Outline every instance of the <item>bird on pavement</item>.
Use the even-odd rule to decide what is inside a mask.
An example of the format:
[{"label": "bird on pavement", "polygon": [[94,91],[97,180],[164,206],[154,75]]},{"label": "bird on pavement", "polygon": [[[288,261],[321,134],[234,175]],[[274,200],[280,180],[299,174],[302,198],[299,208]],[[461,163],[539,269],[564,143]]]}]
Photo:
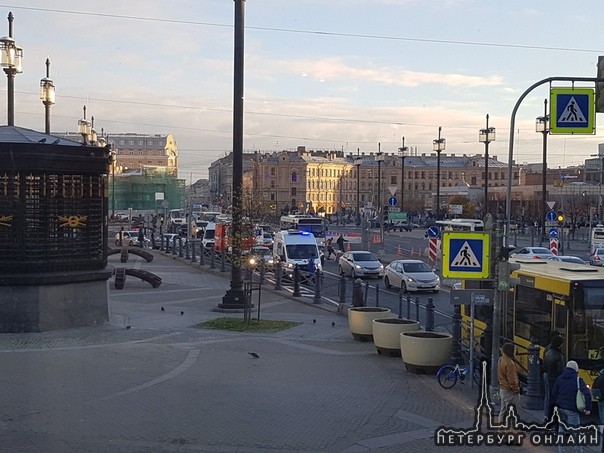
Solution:
[{"label": "bird on pavement", "polygon": [[257,353],[253,352],[248,352],[248,354],[254,358],[259,359],[259,355]]},{"label": "bird on pavement", "polygon": [[313,322],[314,325],[316,323],[316,319],[313,319],[312,323]]},{"label": "bird on pavement", "polygon": [[332,321],[331,325],[333,326],[331,327],[335,327],[335,322]]},{"label": "bird on pavement", "polygon": [[184,311],[182,311],[180,312],[181,316],[184,315]]},{"label": "bird on pavement", "polygon": [[161,310],[162,312],[166,310],[165,309],[162,305]]}]

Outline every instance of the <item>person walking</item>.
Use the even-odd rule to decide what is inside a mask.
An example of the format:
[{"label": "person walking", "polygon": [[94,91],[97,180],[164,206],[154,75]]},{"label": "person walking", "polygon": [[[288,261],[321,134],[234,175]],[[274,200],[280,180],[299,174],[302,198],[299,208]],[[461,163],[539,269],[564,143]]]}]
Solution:
[{"label": "person walking", "polygon": [[[564,432],[566,427],[579,427],[581,423],[580,417],[581,413],[589,416],[592,403],[591,396],[591,392],[582,378],[578,376],[578,363],[572,360],[567,362],[564,370],[560,376],[556,380],[552,390],[552,396],[554,403],[558,408],[560,420],[559,432]],[[583,395],[585,400],[585,407],[581,409],[577,407],[577,392],[579,389]],[[577,445],[575,451],[583,452],[582,446]],[[559,444],[558,449],[559,452],[563,451]]]},{"label": "person walking", "polygon": [[518,370],[514,355],[515,353],[515,347],[513,343],[507,342],[502,347],[503,354],[499,359],[497,369],[498,380],[500,388],[500,400],[501,406],[499,414],[499,423],[502,423],[509,406],[517,404],[520,390],[518,375]]},{"label": "person walking", "polygon": [[554,404],[551,395],[553,387],[557,379],[562,373],[564,370],[566,361],[561,350],[563,339],[560,335],[556,335],[552,339],[544,354],[543,362],[544,404],[544,418],[546,423],[550,421],[553,411]]},{"label": "person walking", "polygon": [[349,241],[344,239],[341,233],[340,234],[336,242],[341,252],[343,253],[345,252],[344,243]]}]

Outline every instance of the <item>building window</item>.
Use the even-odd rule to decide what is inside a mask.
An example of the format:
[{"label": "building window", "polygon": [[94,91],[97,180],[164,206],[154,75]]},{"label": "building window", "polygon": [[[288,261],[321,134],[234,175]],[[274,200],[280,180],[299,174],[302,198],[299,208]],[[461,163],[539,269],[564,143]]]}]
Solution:
[{"label": "building window", "polygon": [[296,170],[295,172],[294,170],[291,174],[291,182],[298,182],[298,178]]},{"label": "building window", "polygon": [[292,187],[291,190],[291,196],[293,197],[297,196],[297,189],[296,187]]},{"label": "building window", "polygon": [[275,176],[276,174],[276,169],[275,167],[271,167],[270,172],[271,176]]},{"label": "building window", "polygon": [[270,181],[270,186],[271,188],[275,188],[275,181],[273,180]]},{"label": "building window", "polygon": [[390,184],[395,185],[397,184],[397,177],[395,175],[391,175],[391,180]]}]

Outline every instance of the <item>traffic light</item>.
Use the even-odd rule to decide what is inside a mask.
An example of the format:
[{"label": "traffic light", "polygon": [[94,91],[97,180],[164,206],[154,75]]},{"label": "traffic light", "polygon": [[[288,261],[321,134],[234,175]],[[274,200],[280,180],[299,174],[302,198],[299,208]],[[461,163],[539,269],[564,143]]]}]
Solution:
[{"label": "traffic light", "polygon": [[520,283],[520,278],[511,277],[511,273],[520,269],[521,265],[517,263],[512,263],[508,261],[500,261],[498,264],[498,290],[504,292],[516,286]]},{"label": "traffic light", "polygon": [[562,211],[558,211],[557,214],[557,219],[559,226],[563,226],[564,225],[565,217],[563,212]]},{"label": "traffic light", "polygon": [[599,56],[597,66],[597,78],[603,81],[596,81],[596,92],[595,96],[596,106],[596,112],[600,113],[604,113],[604,56]]},{"label": "traffic light", "polygon": [[389,210],[388,206],[384,206],[383,211],[383,221],[385,221],[385,222],[389,220]]}]

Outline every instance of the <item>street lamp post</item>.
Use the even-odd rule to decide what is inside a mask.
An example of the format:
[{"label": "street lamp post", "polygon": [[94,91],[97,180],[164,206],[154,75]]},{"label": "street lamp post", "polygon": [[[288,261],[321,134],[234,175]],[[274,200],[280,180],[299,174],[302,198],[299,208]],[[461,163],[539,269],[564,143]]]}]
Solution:
[{"label": "street lamp post", "polygon": [[384,225],[383,206],[381,192],[381,164],[384,160],[384,156],[380,149],[382,144],[378,143],[378,152],[375,157],[375,161],[377,162],[378,166],[378,183],[377,194],[378,214],[378,218],[380,226],[380,249],[383,253],[384,249]]},{"label": "street lamp post", "polygon": [[46,62],[46,76],[40,80],[40,98],[45,108],[45,133],[50,135],[50,106],[55,103],[55,87],[52,79],[49,78],[49,73],[50,61],[47,57]]},{"label": "street lamp post", "polygon": [[443,127],[439,126],[438,131],[438,138],[433,140],[433,150],[437,152],[437,178],[436,201],[436,220],[440,220],[440,164],[441,162],[440,157],[441,153],[446,147],[446,139],[441,137],[441,131]]},{"label": "street lamp post", "polygon": [[547,112],[547,98],[544,101],[544,115],[536,118],[535,131],[543,135],[542,146],[542,203],[540,211],[541,217],[539,224],[541,225],[541,230],[539,234],[539,245],[542,246],[545,233],[546,203],[547,203],[546,197],[547,185],[547,138],[549,131],[549,116]]},{"label": "street lamp post", "polygon": [[401,191],[400,195],[401,199],[400,204],[400,209],[402,215],[404,212],[404,169],[405,156],[406,158],[405,152],[409,149],[405,145],[405,139],[406,138],[402,137],[402,145],[399,149],[399,155],[401,159]]},{"label": "street lamp post", "polygon": [[357,149],[357,156],[355,162],[357,168],[357,172],[356,197],[356,226],[360,226],[361,222],[360,205],[360,170],[362,159],[359,155],[359,149]]},{"label": "street lamp post", "polygon": [[17,46],[13,37],[13,30],[12,25],[14,17],[10,11],[8,16],[9,28],[9,36],[0,38],[0,64],[7,75],[7,104],[8,126],[14,126],[14,78],[17,73],[22,73],[22,63],[23,49]]},{"label": "street lamp post", "polygon": [[489,127],[489,116],[487,113],[486,118],[486,126],[484,129],[480,129],[479,134],[479,142],[486,144],[485,145],[485,162],[484,167],[485,171],[484,184],[484,209],[483,216],[486,216],[488,212],[488,194],[489,172],[489,143],[495,140],[496,136],[495,127]]}]

